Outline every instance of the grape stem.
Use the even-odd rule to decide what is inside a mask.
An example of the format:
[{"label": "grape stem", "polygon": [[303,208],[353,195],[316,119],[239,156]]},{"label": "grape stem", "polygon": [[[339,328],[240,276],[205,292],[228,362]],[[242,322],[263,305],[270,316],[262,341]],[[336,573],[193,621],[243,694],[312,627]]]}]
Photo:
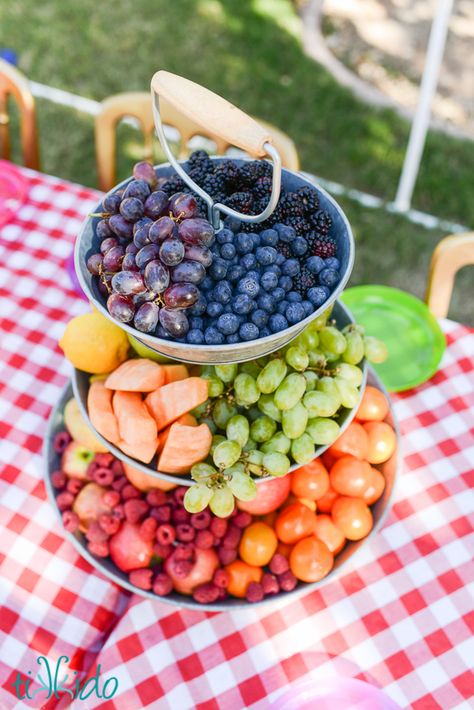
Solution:
[{"label": "grape stem", "polygon": [[107,218],[111,217],[113,213],[103,212],[98,212],[96,213],[89,213],[88,217],[99,217],[104,219]]}]

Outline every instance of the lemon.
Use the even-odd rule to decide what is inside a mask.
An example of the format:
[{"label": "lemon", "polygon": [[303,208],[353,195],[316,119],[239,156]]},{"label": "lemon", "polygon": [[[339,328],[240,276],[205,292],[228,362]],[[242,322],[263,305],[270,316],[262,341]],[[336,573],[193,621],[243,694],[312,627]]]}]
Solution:
[{"label": "lemon", "polygon": [[59,344],[67,359],[78,369],[94,374],[109,373],[127,359],[129,343],[126,333],[98,312],[94,312],[75,317],[68,323]]}]

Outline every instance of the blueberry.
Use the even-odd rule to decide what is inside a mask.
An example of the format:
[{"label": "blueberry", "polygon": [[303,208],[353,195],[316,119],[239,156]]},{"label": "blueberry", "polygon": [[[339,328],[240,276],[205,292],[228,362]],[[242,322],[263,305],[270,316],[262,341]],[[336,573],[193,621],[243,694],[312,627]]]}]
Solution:
[{"label": "blueberry", "polygon": [[284,315],[289,304],[288,300],[282,299],[284,300],[279,301],[277,305],[277,312],[280,314]]},{"label": "blueberry", "polygon": [[232,243],[234,238],[234,235],[231,229],[225,228],[219,231],[216,235],[216,239],[219,244],[223,245],[227,243]]},{"label": "blueberry", "polygon": [[281,266],[285,261],[285,257],[282,253],[278,253],[277,256],[276,261],[276,265]]},{"label": "blueberry", "polygon": [[319,275],[319,280],[321,285],[326,286],[330,288],[336,285],[340,281],[340,276],[339,272],[333,269],[328,268],[324,268]]},{"label": "blueberry", "polygon": [[286,298],[290,303],[299,303],[303,300],[301,294],[295,291],[289,291],[291,292],[287,293]]},{"label": "blueberry", "polygon": [[216,318],[222,314],[223,310],[223,306],[222,304],[215,301],[211,301],[207,306],[207,314],[212,318]]},{"label": "blueberry", "polygon": [[245,275],[245,277],[248,278],[252,279],[258,282],[259,282],[261,277],[261,273],[256,269],[250,269]]},{"label": "blueberry", "polygon": [[264,293],[258,298],[257,303],[258,308],[263,310],[270,314],[274,312],[276,304],[275,301],[271,295],[267,293]]},{"label": "blueberry", "polygon": [[291,290],[293,286],[293,282],[290,276],[289,276],[284,275],[279,278],[278,285],[279,287],[283,288],[286,292]]},{"label": "blueberry", "polygon": [[237,289],[239,293],[246,294],[252,298],[258,295],[260,288],[259,284],[255,279],[248,276],[246,276],[237,284]]},{"label": "blueberry", "polygon": [[218,257],[213,260],[209,270],[209,273],[214,280],[221,280],[225,278],[227,274],[228,267],[228,263],[223,259]]},{"label": "blueberry", "polygon": [[269,318],[269,314],[265,311],[257,308],[251,315],[251,320],[259,329],[265,327]]},{"label": "blueberry", "polygon": [[270,317],[269,322],[269,328],[272,333],[275,333],[283,330],[288,327],[288,323],[286,319],[283,315],[279,314],[275,314]]},{"label": "blueberry", "polygon": [[204,335],[204,339],[206,344],[211,345],[219,345],[224,343],[224,335],[218,330],[213,325],[205,329]]},{"label": "blueberry", "polygon": [[235,240],[237,252],[241,254],[246,254],[251,252],[253,248],[253,240],[250,234],[243,232],[239,232],[236,237]]},{"label": "blueberry", "polygon": [[218,319],[216,325],[217,329],[224,335],[230,335],[236,333],[239,328],[239,319],[235,314],[231,313],[223,313]]},{"label": "blueberry", "polygon": [[305,317],[305,312],[303,307],[301,303],[290,303],[286,311],[286,317],[289,323],[292,324],[298,323],[300,321]]},{"label": "blueberry", "polygon": [[308,270],[313,274],[318,274],[324,267],[324,261],[321,257],[317,256],[311,256],[306,260],[305,265]]},{"label": "blueberry", "polygon": [[259,234],[257,233],[250,233],[253,243],[253,250],[260,246],[261,242],[261,238]]},{"label": "blueberry", "polygon": [[226,338],[226,343],[229,344],[235,344],[239,342],[240,342],[239,336],[238,333],[233,334],[229,335]]},{"label": "blueberry", "polygon": [[232,291],[230,285],[225,281],[220,281],[216,286],[214,290],[214,300],[224,305],[230,303],[232,296]]},{"label": "blueberry", "polygon": [[278,286],[278,287],[274,289],[270,292],[270,294],[277,304],[280,301],[285,298],[285,293],[286,293],[284,289]]},{"label": "blueberry", "polygon": [[278,232],[274,229],[266,229],[260,233],[261,243],[262,245],[276,247],[278,242]]},{"label": "blueberry", "polygon": [[338,271],[340,270],[340,263],[338,259],[334,257],[330,257],[324,260],[324,268],[329,268]]},{"label": "blueberry", "polygon": [[234,245],[230,243],[226,243],[221,246],[220,252],[220,256],[224,259],[228,261],[232,260],[236,254],[236,250]]},{"label": "blueberry", "polygon": [[194,316],[189,319],[190,327],[192,329],[203,329],[204,324],[204,320],[203,318],[198,316]]},{"label": "blueberry", "polygon": [[204,343],[204,335],[202,329],[192,329],[188,331],[185,339],[187,343],[199,345]]},{"label": "blueberry", "polygon": [[260,329],[260,338],[266,337],[272,334],[271,333],[271,332],[268,327],[267,327]]},{"label": "blueberry", "polygon": [[306,317],[312,314],[314,310],[313,304],[308,300],[303,300],[302,303],[305,313],[305,317]]},{"label": "blueberry", "polygon": [[264,270],[264,273],[275,273],[278,277],[281,275],[281,271],[280,267],[276,264],[273,264],[266,266]]},{"label": "blueberry", "polygon": [[263,247],[258,247],[256,251],[256,257],[258,262],[264,266],[270,265],[274,263],[276,259],[277,253],[276,249],[273,247],[269,247],[265,246]]},{"label": "blueberry", "polygon": [[274,225],[274,228],[277,232],[281,241],[286,242],[290,242],[296,237],[296,233],[293,227],[279,223]]},{"label": "blueberry", "polygon": [[296,276],[300,271],[300,267],[299,262],[295,259],[287,259],[281,268],[282,270],[282,274],[292,277]]},{"label": "blueberry", "polygon": [[250,297],[246,294],[238,294],[232,301],[232,305],[235,313],[244,315],[249,313],[252,309],[252,301]]},{"label": "blueberry", "polygon": [[231,283],[235,283],[241,279],[245,275],[245,270],[242,266],[238,265],[232,265],[229,269],[227,275],[227,280],[231,282]]},{"label": "blueberry", "polygon": [[213,279],[209,276],[205,276],[201,283],[199,287],[201,291],[207,291],[213,288],[214,284]]},{"label": "blueberry", "polygon": [[233,312],[232,305],[233,304],[229,303],[224,306],[223,313],[231,313]]},{"label": "blueberry", "polygon": [[240,260],[240,264],[244,269],[248,270],[252,269],[257,265],[257,261],[255,255],[250,253],[249,254],[245,254]]},{"label": "blueberry", "polygon": [[240,326],[239,333],[241,340],[248,341],[256,339],[259,337],[259,330],[257,326],[253,323],[246,322]]},{"label": "blueberry", "polygon": [[307,295],[308,300],[315,306],[318,307],[322,305],[326,301],[329,296],[329,289],[324,286],[320,286],[316,287],[313,287],[308,290]]},{"label": "blueberry", "polygon": [[200,316],[204,314],[206,310],[207,306],[207,300],[205,296],[201,293],[197,301],[189,309],[189,314],[192,316]]},{"label": "blueberry", "polygon": [[226,230],[231,230],[234,234],[238,233],[242,226],[241,222],[240,220],[236,218],[231,216],[227,216],[224,221],[224,226]]},{"label": "blueberry", "polygon": [[308,245],[306,241],[303,237],[299,236],[292,241],[290,245],[291,251],[295,257],[299,257],[303,256],[308,250]]},{"label": "blueberry", "polygon": [[270,291],[276,288],[278,284],[278,277],[275,273],[271,272],[267,272],[262,275],[260,280],[260,284],[266,291]]}]

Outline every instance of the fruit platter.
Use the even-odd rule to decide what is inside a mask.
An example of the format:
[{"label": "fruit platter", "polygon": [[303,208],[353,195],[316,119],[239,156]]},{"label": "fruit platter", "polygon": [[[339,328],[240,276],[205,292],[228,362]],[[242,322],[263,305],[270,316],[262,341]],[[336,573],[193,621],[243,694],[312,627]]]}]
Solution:
[{"label": "fruit platter", "polygon": [[[75,245],[75,269],[93,310],[69,321],[59,344],[75,370],[50,420],[45,446],[48,491],[65,530],[80,553],[99,570],[129,590],[177,605],[220,610],[271,602],[288,593],[303,593],[333,576],[381,523],[392,497],[400,455],[398,429],[388,396],[369,364],[386,360],[386,346],[359,325],[338,298],[349,278],[354,260],[353,233],[340,207],[328,194],[299,175],[283,169],[270,137],[249,117],[203,88],[166,72],[160,72],[151,80],[156,129],[170,164],[136,163],[131,177],[109,192],[85,222]],[[159,116],[159,99],[164,99],[250,154],[249,159],[217,158],[196,150],[185,163],[178,163],[168,147]]]}]

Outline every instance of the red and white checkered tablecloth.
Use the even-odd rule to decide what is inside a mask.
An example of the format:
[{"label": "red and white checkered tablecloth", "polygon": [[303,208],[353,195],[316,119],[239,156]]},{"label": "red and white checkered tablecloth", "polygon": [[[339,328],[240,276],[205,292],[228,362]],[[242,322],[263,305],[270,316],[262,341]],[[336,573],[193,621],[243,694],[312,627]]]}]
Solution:
[{"label": "red and white checkered tablecloth", "polygon": [[[25,170],[29,183],[29,196],[14,220],[0,230],[0,601],[0,708],[72,708],[205,710],[252,708],[263,710],[285,687],[319,668],[326,676],[340,664],[383,688],[401,707],[419,710],[471,708],[474,689],[473,533],[474,403],[474,333],[457,323],[443,322],[449,344],[439,373],[423,386],[394,398],[403,434],[405,461],[395,503],[382,530],[374,536],[344,575],[296,601],[289,599],[266,608],[228,613],[211,613],[183,610],[128,594],[94,571],[64,538],[45,494],[41,450],[46,421],[71,370],[56,345],[66,321],[87,308],[71,289],[64,265],[81,221],[98,200],[98,192]],[[101,682],[116,676],[119,688],[112,699],[69,700],[65,692],[49,698],[35,678],[41,654],[54,665],[62,654],[68,658],[69,679],[91,677],[100,665]],[[13,682],[30,678],[30,699],[17,700]]]}]

